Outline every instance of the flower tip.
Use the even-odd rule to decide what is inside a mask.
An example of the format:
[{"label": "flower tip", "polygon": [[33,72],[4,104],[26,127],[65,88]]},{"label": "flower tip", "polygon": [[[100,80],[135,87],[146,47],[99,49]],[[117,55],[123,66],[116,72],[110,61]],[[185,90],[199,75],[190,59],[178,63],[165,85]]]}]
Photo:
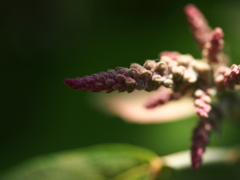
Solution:
[{"label": "flower tip", "polygon": [[213,34],[213,38],[218,40],[222,38],[223,38],[224,34],[222,29],[218,27],[214,29]]},{"label": "flower tip", "polygon": [[197,7],[193,4],[190,4],[186,5],[184,9],[185,13],[190,14],[195,14],[195,13],[197,9]]},{"label": "flower tip", "polygon": [[73,80],[68,78],[66,78],[65,80],[64,78],[64,83],[69,86],[72,87],[74,86]]}]

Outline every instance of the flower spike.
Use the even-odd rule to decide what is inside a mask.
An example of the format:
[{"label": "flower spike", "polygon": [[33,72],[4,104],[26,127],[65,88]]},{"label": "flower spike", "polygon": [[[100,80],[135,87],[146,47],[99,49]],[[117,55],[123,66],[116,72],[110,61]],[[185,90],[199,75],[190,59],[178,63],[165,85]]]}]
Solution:
[{"label": "flower spike", "polygon": [[210,117],[204,118],[200,118],[200,120],[196,128],[194,129],[192,138],[191,155],[192,165],[192,169],[196,169],[200,166],[202,162],[203,154],[205,151],[206,146],[209,142],[209,140],[211,133],[219,128],[219,124],[222,119],[222,114],[219,109],[220,108],[214,107],[209,116]]},{"label": "flower spike", "polygon": [[[194,130],[192,137],[191,156],[192,168],[196,169],[201,165],[206,146],[209,142],[210,136],[214,130],[217,130],[224,115],[232,115],[235,109],[231,107],[239,102],[240,95],[235,92],[239,87],[240,81],[240,65],[233,64],[231,67],[227,67],[228,61],[227,56],[222,52],[224,45],[223,37],[225,32],[219,27],[211,29],[202,13],[195,5],[189,4],[184,10],[193,35],[201,49],[202,58],[198,60],[188,54],[184,54],[174,51],[165,51],[159,54],[158,60],[148,60],[142,65],[136,63],[132,63],[129,68],[119,67],[87,76],[64,80],[65,84],[74,89],[85,91],[99,92],[104,91],[108,93],[115,91],[131,93],[135,90],[144,90],[149,92],[156,91],[145,104],[145,109],[150,109],[160,105],[166,104],[170,101],[180,99],[185,96],[191,95],[195,106],[195,112],[200,118],[198,125]],[[232,96],[229,95],[229,89],[232,90]],[[137,113],[135,109],[130,113]],[[160,106],[161,110],[163,110],[163,106]],[[124,117],[127,117],[125,111]]]},{"label": "flower spike", "polygon": [[193,35],[200,47],[201,47],[209,40],[210,32],[211,34],[211,29],[208,24],[207,21],[204,16],[196,6],[192,4],[190,4],[185,7],[185,13],[187,17],[191,30]]}]

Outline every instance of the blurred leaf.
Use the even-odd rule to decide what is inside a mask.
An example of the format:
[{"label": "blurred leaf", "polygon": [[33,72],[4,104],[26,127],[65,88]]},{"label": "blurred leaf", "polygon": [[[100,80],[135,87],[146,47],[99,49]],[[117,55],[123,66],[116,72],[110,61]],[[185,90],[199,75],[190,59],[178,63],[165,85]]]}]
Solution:
[{"label": "blurred leaf", "polygon": [[160,158],[154,153],[148,150],[131,145],[117,144],[107,144],[105,145],[99,145],[86,148],[59,153],[35,158],[17,167],[10,171],[1,178],[1,180],[104,180],[108,179],[117,180],[130,180],[145,179],[149,180],[154,179],[154,177],[162,167]]}]

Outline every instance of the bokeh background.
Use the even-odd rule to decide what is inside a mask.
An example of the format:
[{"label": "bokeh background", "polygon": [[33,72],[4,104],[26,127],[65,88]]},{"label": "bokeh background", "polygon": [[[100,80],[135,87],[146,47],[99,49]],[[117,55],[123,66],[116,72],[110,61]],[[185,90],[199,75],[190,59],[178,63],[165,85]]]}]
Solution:
[{"label": "bokeh background", "polygon": [[[0,35],[1,93],[0,158],[0,173],[28,159],[36,156],[104,143],[129,143],[150,149],[162,155],[189,149],[191,132],[197,121],[196,116],[172,123],[160,124],[142,125],[127,123],[118,117],[110,116],[95,108],[98,100],[91,97],[91,93],[73,90],[63,84],[63,79],[87,75],[119,66],[129,66],[131,62],[143,63],[147,59],[156,59],[159,52],[166,50],[176,50],[182,53],[191,53],[196,57],[200,57],[200,52],[191,35],[183,11],[184,6],[189,3],[195,3],[204,13],[212,27],[221,26],[225,32],[226,52],[230,55],[232,62],[240,63],[240,2],[231,0],[194,0],[190,1],[184,0],[114,0],[34,0],[0,0]],[[213,134],[211,142],[211,146],[227,146],[239,143],[240,136],[239,127],[228,121],[224,121],[219,133]],[[196,176],[197,172],[191,172],[190,178]]]}]

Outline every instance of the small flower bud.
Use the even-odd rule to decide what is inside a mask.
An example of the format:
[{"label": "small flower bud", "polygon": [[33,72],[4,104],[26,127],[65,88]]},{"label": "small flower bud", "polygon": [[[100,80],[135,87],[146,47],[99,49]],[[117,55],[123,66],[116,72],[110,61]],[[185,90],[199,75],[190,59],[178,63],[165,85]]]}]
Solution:
[{"label": "small flower bud", "polygon": [[144,64],[143,66],[145,66],[143,67],[152,72],[154,72],[156,66],[156,62],[152,60],[147,60]]},{"label": "small flower bud", "polygon": [[222,84],[224,79],[224,75],[220,74],[218,74],[215,78],[215,82],[218,84]]},{"label": "small flower bud", "polygon": [[129,93],[133,91],[135,88],[136,82],[137,81],[129,77],[127,77],[125,81],[125,85],[127,86],[127,90]]},{"label": "small flower bud", "polygon": [[134,68],[130,68],[128,72],[128,76],[129,76],[135,79],[138,77],[139,73],[139,71],[138,70]]},{"label": "small flower bud", "polygon": [[202,97],[205,93],[203,92],[205,91],[203,91],[199,89],[195,91],[194,96],[198,98]]},{"label": "small flower bud", "polygon": [[168,56],[161,56],[160,62],[163,62],[168,63],[172,61],[172,59]]},{"label": "small flower bud", "polygon": [[136,63],[133,63],[130,65],[130,69],[135,69],[139,71],[140,72],[144,70],[144,68],[140,65]]},{"label": "small flower bud", "polygon": [[171,73],[172,74],[168,74],[167,77],[169,79],[173,79],[173,74]]},{"label": "small flower bud", "polygon": [[147,70],[144,70],[140,73],[139,78],[144,79],[149,79],[152,75],[151,71]]},{"label": "small flower bud", "polygon": [[164,83],[164,82],[167,78],[165,76],[155,75],[152,77],[152,80],[159,83],[160,84]]},{"label": "small flower bud", "polygon": [[152,81],[159,82],[160,84],[162,77],[162,76],[158,74],[152,76]]},{"label": "small flower bud", "polygon": [[206,90],[206,94],[212,97],[216,95],[217,92],[215,88],[210,88]]},{"label": "small flower bud", "polygon": [[193,59],[193,57],[189,55],[180,55],[177,59],[178,66],[179,65],[186,66],[190,65],[189,64]]},{"label": "small flower bud", "polygon": [[194,70],[201,73],[208,71],[212,70],[211,69],[210,65],[208,63],[201,61],[199,61],[195,60],[194,62],[193,60],[191,64]]},{"label": "small flower bud", "polygon": [[85,81],[90,84],[93,84],[95,82],[93,78],[90,76],[84,76],[84,81]]},{"label": "small flower bud", "polygon": [[204,95],[203,94],[202,99],[205,103],[210,104],[211,103],[211,99],[210,96],[206,95]]},{"label": "small flower bud", "polygon": [[192,68],[188,68],[185,73],[184,75],[184,79],[188,82],[191,83],[195,83],[197,80],[197,73],[195,71],[194,72]]},{"label": "small flower bud", "polygon": [[129,68],[120,67],[115,68],[117,69],[118,74],[120,74],[127,75],[128,69]]},{"label": "small flower bud", "polygon": [[106,79],[105,83],[107,87],[110,87],[114,85],[115,83],[116,82],[112,79]]},{"label": "small flower bud", "polygon": [[183,77],[184,74],[186,69],[184,66],[175,66],[174,68],[173,66],[172,72],[174,77],[178,78]]},{"label": "small flower bud", "polygon": [[136,84],[136,89],[138,90],[142,90],[146,88],[147,84],[144,80],[140,79],[139,78]]},{"label": "small flower bud", "polygon": [[162,61],[161,61],[159,62],[158,62],[155,68],[155,71],[158,72],[162,73],[163,72],[167,70],[167,66],[166,62]]},{"label": "small flower bud", "polygon": [[113,79],[117,74],[117,72],[115,70],[111,69],[110,68],[107,72],[107,77]]},{"label": "small flower bud", "polygon": [[106,78],[106,76],[104,76],[102,72],[101,72],[97,74],[93,74],[92,77],[97,81],[101,82],[105,82]]},{"label": "small flower bud", "polygon": [[169,87],[169,88],[173,86],[173,80],[171,79],[166,79],[163,83],[165,87]]},{"label": "small flower bud", "polygon": [[117,74],[119,75],[116,75],[115,80],[120,83],[124,82],[126,78],[127,77],[121,74]]},{"label": "small flower bud", "polygon": [[128,86],[134,86],[136,83],[137,82],[133,79],[129,77],[127,79],[126,77],[125,84]]}]

